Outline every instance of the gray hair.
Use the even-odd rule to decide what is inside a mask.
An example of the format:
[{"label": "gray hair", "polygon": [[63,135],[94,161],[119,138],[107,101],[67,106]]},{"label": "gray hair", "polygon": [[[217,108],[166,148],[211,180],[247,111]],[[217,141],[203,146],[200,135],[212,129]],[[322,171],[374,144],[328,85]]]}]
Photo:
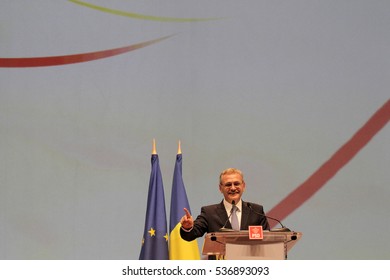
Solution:
[{"label": "gray hair", "polygon": [[242,171],[238,169],[234,168],[228,168],[224,170],[220,173],[219,179],[220,185],[222,182],[222,176],[227,175],[233,174],[237,174],[241,175],[243,182],[244,180],[244,176]]}]

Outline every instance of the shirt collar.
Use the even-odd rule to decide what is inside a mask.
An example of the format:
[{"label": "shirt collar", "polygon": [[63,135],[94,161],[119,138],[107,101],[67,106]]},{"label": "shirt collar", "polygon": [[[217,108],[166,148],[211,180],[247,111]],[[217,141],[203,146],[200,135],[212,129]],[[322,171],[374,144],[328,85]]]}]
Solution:
[{"label": "shirt collar", "polygon": [[[224,205],[226,210],[230,213],[230,212],[232,208],[232,204],[227,201],[224,198],[223,203]],[[238,209],[239,213],[241,211],[242,207],[242,201],[241,199],[235,204]]]}]

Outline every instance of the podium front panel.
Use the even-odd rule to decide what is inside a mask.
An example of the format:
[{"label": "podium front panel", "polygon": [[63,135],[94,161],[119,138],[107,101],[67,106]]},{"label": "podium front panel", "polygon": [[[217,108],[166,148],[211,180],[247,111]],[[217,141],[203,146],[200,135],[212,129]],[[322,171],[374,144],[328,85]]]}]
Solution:
[{"label": "podium front panel", "polygon": [[301,237],[301,233],[297,232],[280,232],[264,231],[263,235],[263,239],[249,239],[249,235],[248,231],[231,231],[227,232],[218,232],[208,233],[205,237],[202,254],[206,256],[212,256],[216,259],[267,259],[271,260],[278,259],[287,259],[287,253]]},{"label": "podium front panel", "polygon": [[285,259],[285,247],[283,242],[277,242],[273,243],[269,243],[249,245],[245,244],[238,244],[226,243],[226,251],[224,259],[229,260],[248,260],[255,259],[260,260],[258,259],[267,260],[281,260]]}]

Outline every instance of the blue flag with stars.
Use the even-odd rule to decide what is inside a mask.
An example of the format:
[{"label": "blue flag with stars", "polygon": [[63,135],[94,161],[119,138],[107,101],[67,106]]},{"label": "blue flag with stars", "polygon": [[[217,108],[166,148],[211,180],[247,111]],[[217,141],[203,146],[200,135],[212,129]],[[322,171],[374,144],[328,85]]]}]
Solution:
[{"label": "blue flag with stars", "polygon": [[142,246],[139,258],[141,260],[169,260],[168,249],[168,237],[164,191],[162,177],[159,164],[159,159],[157,154],[152,154],[151,161],[151,172],[149,185],[145,224],[142,242]]}]

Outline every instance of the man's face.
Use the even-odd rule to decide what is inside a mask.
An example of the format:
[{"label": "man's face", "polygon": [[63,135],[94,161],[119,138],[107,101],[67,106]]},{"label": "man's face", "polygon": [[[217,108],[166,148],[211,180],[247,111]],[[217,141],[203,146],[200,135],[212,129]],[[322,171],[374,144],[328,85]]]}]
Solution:
[{"label": "man's face", "polygon": [[241,197],[245,190],[245,183],[243,180],[241,175],[233,173],[234,174],[226,174],[222,176],[220,185],[219,186],[220,191],[223,195],[226,201],[230,203],[234,200],[236,204],[241,198]]}]

